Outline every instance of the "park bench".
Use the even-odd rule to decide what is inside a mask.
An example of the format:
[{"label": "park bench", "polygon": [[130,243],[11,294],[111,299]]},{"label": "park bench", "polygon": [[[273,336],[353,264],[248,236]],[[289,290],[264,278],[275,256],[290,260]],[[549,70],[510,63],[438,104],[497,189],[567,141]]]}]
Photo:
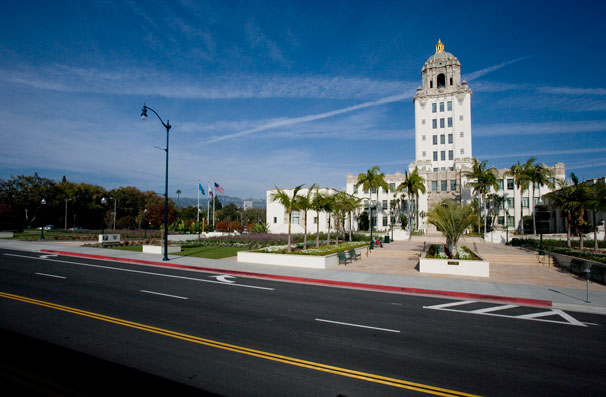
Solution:
[{"label": "park bench", "polygon": [[352,262],[351,258],[347,256],[347,255],[346,251],[338,251],[337,254],[339,262],[339,266],[342,262],[346,267],[347,261]]},{"label": "park bench", "polygon": [[570,264],[570,272],[573,274],[580,274],[584,271],[584,267],[585,261],[581,259],[573,259]]},{"label": "park bench", "polygon": [[361,253],[360,253],[353,248],[349,249],[349,255],[351,261],[351,259],[356,260],[361,259]]}]

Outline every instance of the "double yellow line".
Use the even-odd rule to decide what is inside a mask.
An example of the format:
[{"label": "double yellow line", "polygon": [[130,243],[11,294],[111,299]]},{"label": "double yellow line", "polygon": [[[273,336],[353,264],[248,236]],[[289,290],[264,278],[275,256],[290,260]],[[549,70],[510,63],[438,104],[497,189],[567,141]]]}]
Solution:
[{"label": "double yellow line", "polygon": [[12,294],[0,292],[0,297],[32,304],[91,318],[165,336],[211,347],[265,359],[314,370],[386,385],[441,396],[455,396],[478,397],[471,394],[456,391],[408,381],[328,365],[281,355],[198,337],[117,318],[52,303]]}]

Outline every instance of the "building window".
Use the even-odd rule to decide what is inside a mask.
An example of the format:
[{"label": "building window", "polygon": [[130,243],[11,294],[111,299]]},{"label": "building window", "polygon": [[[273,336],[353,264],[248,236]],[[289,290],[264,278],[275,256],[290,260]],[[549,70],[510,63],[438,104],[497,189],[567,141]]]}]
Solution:
[{"label": "building window", "polygon": [[432,181],[431,183],[432,187],[432,191],[435,192],[439,191],[438,190],[438,185],[437,181]]},{"label": "building window", "polygon": [[451,144],[453,143],[453,134],[448,134],[448,143]]},{"label": "building window", "polygon": [[441,151],[441,152],[440,156],[442,161],[445,161],[446,159],[446,153],[445,151]]},{"label": "building window", "polygon": [[440,112],[444,112],[444,102],[440,102]]},{"label": "building window", "polygon": [[508,227],[514,227],[515,220],[514,216],[509,216],[508,219]]},{"label": "building window", "polygon": [[358,186],[356,185],[354,185],[353,189],[353,193],[356,194],[358,193]]},{"label": "building window", "polygon": [[432,113],[436,113],[437,111],[437,103],[432,103]]},{"label": "building window", "polygon": [[453,160],[453,150],[449,150],[448,153],[448,158],[449,160]]},{"label": "building window", "polygon": [[444,118],[441,118],[440,121],[440,128],[444,128],[445,126],[445,122]]},{"label": "building window", "polygon": [[377,193],[377,188],[376,187],[372,187],[371,190],[373,194],[376,193]]},{"label": "building window", "polygon": [[504,181],[503,179],[499,179],[498,182],[499,190],[504,190]]},{"label": "building window", "polygon": [[[447,109],[448,111],[452,111],[452,101],[448,101],[447,104]],[[451,80],[452,82],[452,77]],[[452,86],[452,83],[451,84]]]},{"label": "building window", "polygon": [[273,217],[273,223],[276,224],[277,222],[277,217]]},{"label": "building window", "polygon": [[385,226],[383,227],[388,226],[388,217],[383,217],[382,220],[382,225]]},{"label": "building window", "polygon": [[318,220],[318,217],[317,216],[313,218],[313,224],[317,224]]},{"label": "building window", "polygon": [[464,149],[460,149],[460,153],[461,155],[464,154]]},{"label": "building window", "polygon": [[456,191],[457,189],[457,181],[455,180],[451,180],[450,183],[450,190],[452,191]]},{"label": "building window", "polygon": [[510,178],[508,178],[507,181],[507,189],[509,190],[513,190],[514,188],[514,179]]},{"label": "building window", "polygon": [[433,135],[433,144],[436,145],[438,144],[438,137],[437,135]]},{"label": "building window", "polygon": [[453,83],[453,79],[454,78],[450,77],[450,84],[452,87]]},{"label": "building window", "polygon": [[424,135],[422,135],[422,141],[425,141],[426,140],[426,136]]},{"label": "building window", "polygon": [[463,115],[460,115],[459,118],[460,121],[463,121]]},{"label": "building window", "polygon": [[503,216],[499,216],[497,221],[499,226],[504,226],[505,221],[505,217]]},{"label": "building window", "polygon": [[506,199],[507,205],[507,207],[513,209],[515,208],[515,202],[514,198],[508,198]]},{"label": "building window", "polygon": [[385,210],[388,208],[387,200],[382,200],[382,209]]},{"label": "building window", "polygon": [[441,144],[445,144],[445,135],[443,134],[441,135],[440,136],[440,142]]},{"label": "building window", "polygon": [[426,153],[424,150],[422,153],[422,157],[426,157]]},{"label": "building window", "polygon": [[439,152],[435,151],[433,153],[433,161],[438,161],[438,153]]},{"label": "building window", "polygon": [[390,183],[389,187],[390,191],[390,192],[394,192],[395,190],[395,183]]},{"label": "building window", "polygon": [[293,211],[291,220],[292,219],[291,223],[294,224],[299,224],[299,212],[297,211]]},{"label": "building window", "polygon": [[368,188],[367,190],[366,188],[364,191],[364,194],[368,194],[369,192]]},{"label": "building window", "polygon": [[529,198],[527,197],[522,197],[522,208],[528,208],[529,206]]},{"label": "building window", "polygon": [[437,76],[437,86],[438,88],[442,88],[445,87],[446,83],[445,85],[446,78],[444,74],[442,73]]},{"label": "building window", "polygon": [[446,180],[442,180],[441,183],[441,191],[447,191],[447,182]]},{"label": "building window", "polygon": [[430,88],[433,88],[433,80],[430,80]]},{"label": "building window", "polygon": [[422,125],[425,125],[426,124],[426,120],[424,119],[422,119]]},{"label": "building window", "polygon": [[453,126],[453,122],[452,117],[450,117],[446,120],[448,121],[447,125],[448,127],[452,127]]},{"label": "building window", "polygon": [[464,133],[462,130],[460,133],[460,137],[464,137]]},{"label": "building window", "polygon": [[535,207],[537,205],[539,205],[540,197],[534,197],[534,203]]},{"label": "building window", "polygon": [[435,129],[437,128],[437,119],[433,119],[432,122],[432,128]]},{"label": "building window", "polygon": [[433,168],[433,172],[438,172],[438,168]]}]

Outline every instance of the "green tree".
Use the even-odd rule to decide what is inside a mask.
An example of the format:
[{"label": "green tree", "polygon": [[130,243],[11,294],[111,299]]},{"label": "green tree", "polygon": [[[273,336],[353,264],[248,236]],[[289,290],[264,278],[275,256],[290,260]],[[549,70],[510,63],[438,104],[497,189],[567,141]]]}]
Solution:
[{"label": "green tree", "polygon": [[527,181],[532,184],[532,210],[533,230],[533,234],[536,235],[536,229],[535,198],[535,187],[546,186],[552,189],[556,186],[554,184],[551,180],[553,174],[550,169],[543,164],[535,164],[536,159],[532,158],[527,161],[524,173],[525,173]]},{"label": "green tree", "polygon": [[[412,220],[411,213],[411,208],[414,201],[415,213],[415,218],[416,222],[414,227],[415,231],[418,227],[418,206],[415,204],[418,202],[419,192],[425,194],[426,192],[425,181],[423,177],[419,175],[417,166],[412,172],[405,171],[405,180],[397,188],[398,192],[406,191],[408,198],[407,208],[408,214],[408,220]],[[409,232],[413,231],[413,222],[409,222]]]},{"label": "green tree", "polygon": [[285,211],[288,215],[288,229],[287,252],[292,252],[291,243],[291,232],[292,212],[298,209],[297,206],[298,194],[301,189],[304,185],[299,185],[293,189],[292,195],[285,191],[280,189],[276,186],[276,193],[272,194],[271,199],[273,201],[277,201],[284,207]]},{"label": "green tree", "polygon": [[449,250],[452,256],[456,257],[458,253],[457,246],[458,241],[468,227],[474,223],[475,219],[473,206],[466,204],[462,205],[453,201],[448,200],[440,204],[434,204],[428,214],[428,221],[437,227],[445,236]]},{"label": "green tree", "polygon": [[326,196],[324,193],[320,193],[318,185],[317,187],[316,185],[314,194],[311,200],[310,208],[316,212],[317,221],[316,222],[316,248],[320,247],[319,246],[319,237],[320,217],[320,213],[324,211],[325,207]]},{"label": "green tree", "polygon": [[[486,216],[486,195],[490,192],[490,188],[498,189],[497,174],[496,170],[493,166],[489,169],[486,168],[488,160],[480,161],[473,157],[472,169],[462,174],[472,181],[467,182],[467,185],[473,188],[474,193],[478,195],[483,204],[484,214],[484,233],[486,233],[487,226],[486,225],[487,221]],[[478,224],[481,224],[480,206],[478,204]]]},{"label": "green tree", "polygon": [[307,249],[307,223],[308,225],[307,218],[308,212],[312,207],[312,200],[313,190],[316,186],[315,182],[307,191],[307,193],[298,197],[297,206],[299,210],[303,211],[304,215],[304,246],[303,244],[304,249]]},{"label": "green tree", "polygon": [[[526,171],[527,168],[534,162],[535,158],[531,158],[522,166],[519,161],[515,164],[510,167],[509,171],[507,171],[505,175],[513,176],[514,182],[516,186],[520,192],[520,196],[522,196],[524,191],[528,189],[528,177]],[[520,202],[520,220],[518,225],[518,229],[519,233],[523,233],[523,208]]]},{"label": "green tree", "polygon": [[[589,206],[588,206],[592,213],[593,228],[594,238],[594,251],[598,251],[599,247],[598,245],[597,232],[598,227],[597,222],[597,212],[606,210],[606,184],[603,180],[590,186],[592,191],[589,202]],[[605,237],[606,239],[606,232]]]},{"label": "green tree", "polygon": [[178,200],[177,206],[178,205],[180,205],[180,194],[183,192],[179,189],[177,189],[176,192]]},{"label": "green tree", "polygon": [[[382,187],[386,190],[389,188],[384,178],[386,176],[380,172],[380,168],[378,166],[374,166],[365,173],[359,173],[356,186],[362,186],[364,190],[369,190],[369,210],[371,213],[372,203],[372,190],[375,189],[377,197],[377,202],[378,204],[379,188]],[[372,221],[372,215],[370,218],[369,232],[373,229]]]}]

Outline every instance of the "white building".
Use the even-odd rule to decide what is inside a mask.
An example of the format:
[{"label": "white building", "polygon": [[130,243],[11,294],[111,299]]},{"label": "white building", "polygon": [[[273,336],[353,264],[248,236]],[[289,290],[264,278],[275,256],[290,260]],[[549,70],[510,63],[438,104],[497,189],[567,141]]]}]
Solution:
[{"label": "white building", "polygon": [[[409,173],[417,167],[419,175],[425,180],[425,193],[419,192],[417,207],[410,206],[410,215],[418,214],[418,229],[425,232],[435,230],[434,226],[428,224],[426,214],[434,204],[450,199],[468,203],[472,201],[473,195],[464,173],[472,168],[471,90],[465,81],[461,81],[461,64],[453,54],[444,51],[444,44],[438,40],[435,54],[428,58],[421,71],[422,83],[413,99],[415,115],[415,161],[408,166]],[[398,172],[384,175],[389,187],[386,191],[380,187],[378,193],[373,190],[370,198],[370,193],[357,186],[358,177],[350,173],[346,176],[346,192],[365,200],[361,211],[368,208],[369,199],[372,207],[372,223],[376,231],[387,232],[394,223],[398,232],[400,215],[408,215],[408,205],[406,192],[396,192],[397,188],[405,179],[405,173]],[[518,226],[522,216],[531,215],[533,207],[532,187],[522,191],[515,185],[513,176],[507,176],[508,169],[496,170],[499,188],[491,192],[505,198],[505,203],[496,216],[496,226],[513,228]],[[271,232],[285,233],[288,228],[288,219],[281,204],[269,200],[273,191],[267,191],[267,219]],[[293,213],[292,233],[302,233],[304,222],[300,213]],[[559,162],[550,168],[555,179],[565,179],[565,165]],[[545,186],[535,186],[534,204],[540,202],[542,196],[552,190]],[[308,231],[315,231],[315,220],[318,214],[308,215]],[[325,232],[327,228],[326,214],[320,213],[320,230]],[[358,223],[357,216],[352,224],[355,231]],[[398,235],[404,237],[404,233],[394,233],[394,240]],[[323,188],[334,193],[335,189]],[[374,162],[380,165],[380,158]]]},{"label": "white building", "polygon": [[[305,223],[307,223],[307,233],[316,233],[318,221],[320,224],[320,232],[328,232],[328,214],[324,212],[317,213],[315,210],[308,210],[306,220],[304,211],[293,211],[291,215],[291,233],[296,234],[305,232]],[[278,201],[274,201],[273,196],[278,192],[274,189],[266,191],[266,222],[269,226],[270,233],[288,233],[288,215],[283,207]],[[333,188],[322,187],[317,190],[322,194],[333,195],[337,193],[337,190]],[[298,196],[304,196],[308,194],[310,188],[304,188],[298,191]],[[280,189],[287,193],[292,199],[293,188]],[[334,219],[331,219],[331,230],[335,229]],[[313,198],[315,191],[315,187],[312,191],[311,196]],[[350,227],[347,223],[346,227]]]}]

